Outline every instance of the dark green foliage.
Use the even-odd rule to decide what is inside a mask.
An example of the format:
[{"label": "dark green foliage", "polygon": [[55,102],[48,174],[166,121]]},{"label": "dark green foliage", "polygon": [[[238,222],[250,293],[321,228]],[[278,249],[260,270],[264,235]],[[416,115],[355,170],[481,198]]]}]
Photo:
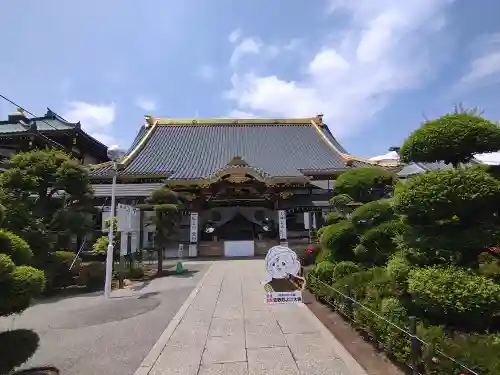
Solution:
[{"label": "dark green foliage", "polygon": [[393,240],[395,236],[404,232],[405,228],[404,224],[400,220],[396,219],[391,221],[385,222],[366,231],[360,238],[360,244],[354,250],[357,259],[362,262],[374,265],[384,265],[387,261],[390,255],[396,251],[396,245]]},{"label": "dark green foliage", "polygon": [[333,274],[332,281],[334,282],[343,278],[353,273],[361,271],[361,267],[355,263],[350,261],[343,261],[336,263],[333,270]]},{"label": "dark green foliage", "polygon": [[105,263],[95,261],[82,265],[77,280],[78,285],[84,286],[90,291],[102,289],[104,287],[105,275]]},{"label": "dark green foliage", "polygon": [[464,225],[473,220],[491,219],[500,209],[498,205],[500,201],[500,181],[493,178],[481,169],[472,168],[463,170],[445,170],[416,176],[407,182],[407,188],[394,198],[394,209],[397,214],[404,215],[408,223],[412,225],[429,224],[444,221],[448,222],[455,218],[457,222],[465,221]]},{"label": "dark green foliage", "polygon": [[5,207],[2,205],[0,205],[0,225],[2,224],[5,218]]},{"label": "dark green foliage", "polygon": [[367,229],[387,221],[393,219],[394,213],[392,208],[391,201],[387,199],[383,199],[366,203],[359,207],[354,210],[351,215],[351,220],[356,228],[358,232],[362,232]]},{"label": "dark green foliage", "polygon": [[497,244],[500,240],[500,182],[489,175],[479,167],[465,170],[448,170],[424,174],[413,178],[407,183],[407,188],[396,195],[394,199],[394,209],[397,214],[403,215],[404,221],[408,226],[403,237],[403,242],[408,246],[423,250],[434,263],[453,263],[468,264],[475,261],[478,253],[484,249]]},{"label": "dark green foliage", "polygon": [[12,157],[9,167],[0,177],[0,185],[2,192],[1,203],[6,207],[6,217],[3,225],[8,229],[19,235],[28,242],[38,262],[44,263],[46,255],[53,251],[58,235],[69,235],[73,234],[82,235],[93,229],[92,215],[95,211],[92,192],[87,170],[77,160],[58,150],[39,150],[30,152],[19,153]]},{"label": "dark green foliage", "polygon": [[155,212],[154,223],[156,226],[156,231],[155,244],[157,252],[158,266],[157,272],[159,276],[163,271],[163,253],[164,249],[173,238],[173,237],[177,232],[177,228],[181,218],[180,209],[184,203],[184,199],[173,191],[165,187],[162,187],[154,191],[150,197],[146,200],[146,204],[141,205],[137,205],[137,207],[143,210],[152,210]]},{"label": "dark green foliage", "polygon": [[388,276],[394,280],[399,286],[406,290],[407,286],[407,280],[412,267],[410,262],[404,251],[398,251],[391,256],[387,263],[386,269]]},{"label": "dark green foliage", "polygon": [[321,246],[318,244],[312,244],[306,248],[303,248],[297,251],[296,252],[297,255],[300,261],[302,266],[307,266],[311,265],[315,263],[317,258],[321,251]]},{"label": "dark green foliage", "polygon": [[132,279],[139,279],[143,277],[144,277],[144,269],[141,264],[134,263],[130,267],[125,270],[125,278]]},{"label": "dark green foliage", "polygon": [[316,257],[315,264],[319,264],[321,262],[326,261],[330,261],[330,251],[326,248],[320,246],[320,250],[318,256]]},{"label": "dark green foliage", "polygon": [[365,295],[365,291],[368,286],[369,285],[375,282],[386,279],[386,272],[384,268],[373,268],[366,270],[353,273],[343,278],[336,281],[333,285],[334,288],[342,292],[342,293],[350,295],[353,298],[357,300],[362,300]]},{"label": "dark green foliage", "polygon": [[23,329],[13,330],[5,331],[0,333],[0,374],[9,374],[12,370],[21,365],[33,356],[39,345],[39,337],[35,331]]},{"label": "dark green foliage", "polygon": [[325,223],[325,225],[332,225],[344,220],[344,217],[340,214],[336,212],[332,212],[328,214]]},{"label": "dark green foliage", "polygon": [[45,282],[44,272],[29,266],[19,266],[14,268],[8,279],[0,283],[0,315],[9,315],[15,313],[20,313],[28,307],[33,297],[38,296],[43,290]]},{"label": "dark green foliage", "polygon": [[327,261],[324,261],[317,264],[314,269],[314,275],[320,280],[328,284],[330,284],[332,280],[335,264],[331,262]]},{"label": "dark green foliage", "polygon": [[[434,345],[426,350],[423,357],[425,370],[426,374],[438,375],[459,374],[470,374],[462,367],[433,351],[434,347],[460,363],[463,363],[478,374],[483,375],[495,375],[500,374],[500,341],[500,335],[496,334],[458,334],[452,337],[447,337],[442,333],[436,332],[434,335]],[[423,336],[424,341],[430,341],[427,337]]]},{"label": "dark green foliage", "polygon": [[500,310],[500,285],[485,277],[474,275],[461,268],[455,267],[442,268],[436,267],[415,269],[410,271],[408,281],[408,290],[417,306],[434,318],[455,323],[462,321],[466,323],[486,323],[491,314]]},{"label": "dark green foliage", "polygon": [[336,179],[334,189],[336,194],[346,194],[351,197],[354,201],[364,203],[386,197],[387,195],[392,189],[395,183],[396,179],[395,173],[383,169],[378,167],[358,167],[343,173]]},{"label": "dark green foliage", "polygon": [[[75,259],[76,253],[65,251],[57,251],[57,252],[50,254],[47,262],[44,267],[47,281],[47,290],[51,291],[56,288],[62,288],[73,284],[74,278],[79,274],[81,266],[81,259]],[[70,268],[73,263],[73,266],[70,270]]]},{"label": "dark green foliage", "polygon": [[358,241],[355,229],[351,221],[345,220],[326,227],[320,238],[320,242],[322,247],[330,251],[330,261],[349,260],[353,259],[353,254],[352,250]]},{"label": "dark green foliage", "polygon": [[468,113],[454,113],[443,116],[439,119],[428,121],[410,135],[406,140],[400,150],[400,160],[405,163],[414,162],[431,162],[442,161],[456,165],[469,161],[475,153],[483,153],[492,152],[500,150],[500,130],[499,126],[479,116]]},{"label": "dark green foliage", "polygon": [[3,282],[7,280],[13,271],[15,266],[15,265],[12,261],[11,257],[10,257],[6,254],[1,254],[0,252],[0,282]]},{"label": "dark green foliage", "polygon": [[26,265],[31,264],[33,255],[29,246],[23,239],[16,235],[8,231],[0,229],[0,253],[6,254],[11,257],[12,261],[17,265]]},{"label": "dark green foliage", "polygon": [[488,253],[482,253],[479,258],[478,267],[479,274],[483,275],[483,276],[491,278],[497,281],[500,281],[500,259]]},{"label": "dark green foliage", "polygon": [[345,217],[348,213],[352,211],[352,207],[349,205],[354,202],[352,198],[347,194],[338,194],[331,198],[329,202],[330,204],[336,211],[338,213],[343,217]]}]

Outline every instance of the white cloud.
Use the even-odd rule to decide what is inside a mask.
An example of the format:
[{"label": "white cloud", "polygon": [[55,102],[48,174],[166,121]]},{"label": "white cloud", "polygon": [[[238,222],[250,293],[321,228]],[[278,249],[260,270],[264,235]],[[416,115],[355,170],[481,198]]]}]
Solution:
[{"label": "white cloud", "polygon": [[[442,29],[446,24],[446,10],[452,0],[418,0],[396,1],[392,0],[370,1],[357,0],[341,1],[330,2],[330,11],[344,10],[350,18],[347,29],[341,31],[342,39],[333,43],[324,45],[316,51],[309,49],[311,57],[303,76],[286,80],[274,74],[264,75],[251,71],[234,73],[231,81],[232,87],[226,96],[236,102],[236,109],[265,116],[313,116],[319,113],[325,113],[325,120],[338,136],[350,135],[360,130],[367,120],[386,106],[398,92],[419,87],[430,75],[431,69],[444,60],[447,54],[442,50],[440,55]],[[267,47],[251,38],[254,43],[248,43],[247,50],[257,55]],[[233,63],[237,54],[236,47],[232,57]]]},{"label": "white cloud", "polygon": [[244,56],[249,55],[258,55],[261,51],[262,42],[260,40],[248,37],[240,41],[236,46],[233,51],[232,55],[230,59],[230,64],[234,67]]},{"label": "white cloud", "polygon": [[85,131],[95,138],[107,145],[115,143],[117,142],[111,133],[113,124],[116,118],[116,108],[114,103],[106,104],[95,104],[79,101],[70,102],[62,113],[62,117],[71,122],[80,122],[84,131]]},{"label": "white cloud", "polygon": [[238,110],[233,110],[229,113],[228,117],[230,118],[234,118],[239,119],[237,118],[244,119],[248,119],[257,117],[255,115],[251,113]]},{"label": "white cloud", "polygon": [[229,34],[228,38],[231,43],[233,43],[237,42],[240,38],[242,34],[241,30],[239,29],[235,29]]},{"label": "white cloud", "polygon": [[153,99],[142,97],[138,97],[135,102],[137,106],[145,111],[150,112],[154,111],[158,108],[156,103]]},{"label": "white cloud", "polygon": [[200,78],[206,81],[211,81],[214,77],[216,73],[216,68],[211,65],[203,65],[198,69],[197,74]]},{"label": "white cloud", "polygon": [[480,43],[481,47],[474,59],[471,61],[467,71],[461,78],[458,84],[460,86],[467,86],[484,84],[494,82],[500,78],[500,33],[493,34],[483,37],[482,43]]}]

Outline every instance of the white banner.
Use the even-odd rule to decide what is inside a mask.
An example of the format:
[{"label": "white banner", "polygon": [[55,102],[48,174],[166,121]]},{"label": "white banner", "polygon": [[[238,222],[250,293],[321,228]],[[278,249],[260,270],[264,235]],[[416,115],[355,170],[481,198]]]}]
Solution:
[{"label": "white banner", "polygon": [[190,242],[193,243],[197,243],[198,241],[198,213],[196,212],[191,212],[190,219]]},{"label": "white banner", "polygon": [[304,212],[304,229],[310,229],[310,216],[309,212]]},{"label": "white banner", "polygon": [[279,210],[278,213],[279,236],[280,238],[281,239],[287,239],[287,235],[286,216],[286,211],[284,210]]}]

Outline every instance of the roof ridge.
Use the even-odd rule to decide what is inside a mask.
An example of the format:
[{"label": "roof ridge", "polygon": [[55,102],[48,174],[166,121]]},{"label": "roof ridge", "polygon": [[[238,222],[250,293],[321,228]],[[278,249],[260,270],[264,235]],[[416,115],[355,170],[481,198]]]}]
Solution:
[{"label": "roof ridge", "polygon": [[186,125],[184,126],[217,125],[221,126],[228,125],[303,125],[310,126],[312,121],[322,125],[322,120],[319,116],[314,117],[300,118],[251,118],[247,119],[223,118],[212,118],[202,119],[194,118],[182,119],[160,118],[154,118],[148,115],[149,119],[147,121],[150,123],[156,121],[158,126],[179,126]]}]

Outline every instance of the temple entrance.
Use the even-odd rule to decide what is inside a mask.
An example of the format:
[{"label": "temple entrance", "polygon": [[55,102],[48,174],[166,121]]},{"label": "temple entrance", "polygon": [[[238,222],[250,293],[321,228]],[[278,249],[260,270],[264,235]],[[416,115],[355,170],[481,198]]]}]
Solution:
[{"label": "temple entrance", "polygon": [[255,230],[254,226],[255,224],[250,221],[240,213],[237,213],[234,218],[216,229],[216,234],[220,240],[229,241],[250,241],[254,239],[254,234]]}]

